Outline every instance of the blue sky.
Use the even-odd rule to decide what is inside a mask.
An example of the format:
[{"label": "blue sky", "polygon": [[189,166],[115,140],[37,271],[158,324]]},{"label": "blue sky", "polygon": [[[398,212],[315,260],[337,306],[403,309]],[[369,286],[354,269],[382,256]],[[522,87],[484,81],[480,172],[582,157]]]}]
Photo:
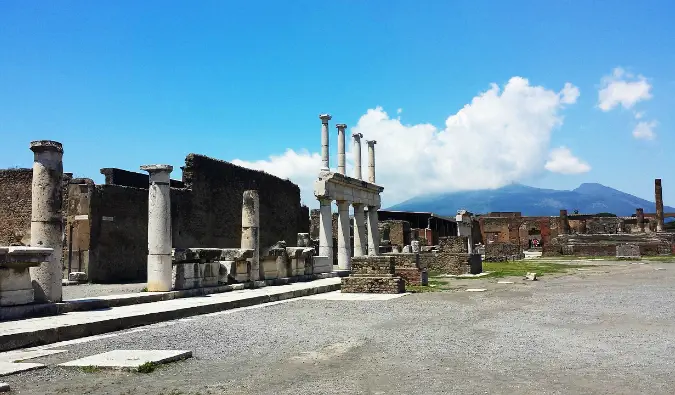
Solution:
[{"label": "blue sky", "polygon": [[[599,182],[653,201],[653,178],[663,178],[665,203],[675,206],[675,181],[671,173],[675,98],[675,6],[666,1],[627,2],[455,1],[290,1],[286,2],[172,1],[4,1],[0,2],[0,167],[29,167],[33,159],[27,144],[33,139],[53,139],[64,143],[64,170],[101,182],[100,167],[118,167],[132,170],[149,163],[173,163],[177,179],[186,153],[195,152],[269,171],[297,182],[303,189],[303,199],[309,203],[320,143],[319,113],[331,112],[334,124],[341,122],[378,140],[378,172],[388,204],[430,190],[495,186],[514,181],[550,188],[573,188],[583,182]],[[598,92],[614,83],[625,85],[605,100],[604,111]],[[490,90],[493,82],[499,91],[495,100],[473,101]],[[568,154],[551,167],[551,153],[563,147]],[[639,122],[644,122],[652,135],[632,135]],[[333,133],[331,165],[335,167],[336,143]],[[525,143],[522,152],[514,148],[513,141]],[[502,94],[511,85],[513,100]],[[578,93],[563,90],[568,82]]]}]

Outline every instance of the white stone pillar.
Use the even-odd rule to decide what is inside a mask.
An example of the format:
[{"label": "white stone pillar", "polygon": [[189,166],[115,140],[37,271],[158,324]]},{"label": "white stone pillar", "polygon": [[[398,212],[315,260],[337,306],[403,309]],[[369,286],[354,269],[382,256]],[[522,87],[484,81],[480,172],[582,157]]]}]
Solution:
[{"label": "white stone pillar", "polygon": [[364,205],[355,203],[353,204],[354,212],[354,256],[362,256],[367,255],[367,245],[365,228],[366,224],[365,220]]},{"label": "white stone pillar", "polygon": [[332,119],[331,115],[327,114],[322,114],[318,116],[320,117],[322,124],[322,133],[321,137],[322,147],[321,153],[322,165],[321,171],[322,170],[328,171],[330,169],[329,164],[329,136],[328,121]]},{"label": "white stone pillar", "polygon": [[319,231],[319,256],[327,256],[332,266],[333,258],[333,239],[332,216],[331,206],[332,200],[324,198],[319,199],[320,204]]},{"label": "white stone pillar", "polygon": [[261,270],[259,259],[260,248],[259,239],[259,195],[257,190],[247,190],[243,192],[242,217],[242,228],[241,249],[253,249],[253,255],[250,259],[251,265],[250,280],[257,281],[264,278],[264,274]]},{"label": "white stone pillar", "polygon": [[351,259],[350,236],[350,226],[349,209],[350,201],[337,201],[338,209],[338,233],[337,237],[338,245],[338,270],[351,270]]},{"label": "white stone pillar", "polygon": [[353,177],[359,180],[362,180],[362,170],[361,166],[362,162],[361,147],[361,138],[364,136],[360,133],[351,134],[353,138],[354,166],[354,175]]},{"label": "white stone pillar", "polygon": [[376,140],[366,140],[366,144],[368,145],[368,155],[369,161],[368,165],[369,175],[368,182],[372,183],[376,183],[375,174],[375,148]]},{"label": "white stone pillar", "polygon": [[375,256],[380,255],[379,250],[380,238],[378,224],[378,219],[377,206],[368,206],[367,216],[368,236],[368,255]]},{"label": "white stone pillar", "polygon": [[62,302],[62,276],[61,261],[63,237],[62,188],[63,166],[62,160],[63,154],[62,144],[55,141],[42,140],[30,142],[30,148],[34,153],[32,185],[31,238],[31,247],[53,248],[53,252],[46,260],[38,266],[28,268],[34,291],[34,301],[39,302]]},{"label": "white stone pillar", "polygon": [[170,291],[172,286],[172,261],[171,257],[172,245],[170,190],[170,174],[173,168],[171,165],[156,165],[146,165],[139,167],[149,173],[148,229],[147,291],[158,292]]},{"label": "white stone pillar", "polygon": [[338,173],[343,174],[341,175],[346,175],[346,165],[345,148],[346,138],[345,134],[345,130],[347,126],[346,124],[337,124],[336,127],[338,131]]}]

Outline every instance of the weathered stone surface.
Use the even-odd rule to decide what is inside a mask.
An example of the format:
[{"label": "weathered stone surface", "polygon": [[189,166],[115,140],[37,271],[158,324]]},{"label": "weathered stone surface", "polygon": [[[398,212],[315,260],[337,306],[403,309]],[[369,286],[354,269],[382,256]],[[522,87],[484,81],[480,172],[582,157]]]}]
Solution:
[{"label": "weathered stone surface", "polygon": [[352,276],[348,277],[343,277],[342,280],[341,293],[383,293],[388,294],[405,293],[405,280],[399,277],[371,276],[366,276],[362,277],[356,276]]},{"label": "weathered stone surface", "polygon": [[30,247],[15,246],[11,247],[0,247],[0,306],[14,306],[32,303],[35,299],[34,295],[34,290],[30,273],[30,268],[39,266],[42,264],[47,264],[53,256],[53,249],[49,248],[40,248]]},{"label": "weathered stone surface", "polygon": [[70,272],[68,276],[69,281],[72,281],[79,282],[83,283],[88,281],[87,274],[84,272]]},{"label": "weathered stone surface", "polygon": [[373,275],[380,274],[395,274],[395,258],[391,255],[387,255],[385,256],[369,256],[353,257],[352,262],[352,273],[357,274],[369,274]]},{"label": "weathered stone surface", "polygon": [[536,281],[537,279],[537,273],[533,272],[527,272],[524,278],[526,280],[532,281]]},{"label": "weathered stone surface", "polygon": [[420,253],[421,251],[420,243],[419,240],[415,240],[411,241],[411,252],[414,253]]},{"label": "weathered stone surface", "polygon": [[68,367],[76,367],[93,366],[101,368],[122,369],[137,369],[142,365],[148,362],[158,364],[173,362],[192,357],[192,352],[185,350],[115,350],[103,353],[60,364],[59,366]]},{"label": "weathered stone surface", "polygon": [[494,242],[486,245],[485,248],[485,261],[490,262],[499,262],[524,259],[524,255],[520,245],[503,242]]},{"label": "weathered stone surface", "polygon": [[421,260],[419,254],[386,254],[383,256],[390,256],[394,258],[394,271],[395,275],[403,278],[408,285],[428,285],[427,261]]},{"label": "weathered stone surface", "polygon": [[447,236],[439,239],[439,244],[438,249],[449,253],[468,253],[468,236]]},{"label": "weathered stone surface", "polygon": [[616,258],[640,258],[641,256],[640,251],[640,247],[635,244],[621,244],[616,246]]}]

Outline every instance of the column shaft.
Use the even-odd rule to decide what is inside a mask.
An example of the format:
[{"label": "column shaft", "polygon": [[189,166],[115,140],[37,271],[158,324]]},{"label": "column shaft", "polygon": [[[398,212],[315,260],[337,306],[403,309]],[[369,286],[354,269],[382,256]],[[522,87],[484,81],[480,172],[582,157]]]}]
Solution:
[{"label": "column shaft", "polygon": [[356,133],[352,135],[354,144],[353,143],[354,161],[354,173],[353,177],[359,180],[362,180],[362,162],[361,143],[361,139],[363,135],[360,133]]},{"label": "column shaft", "polygon": [[664,209],[662,193],[662,188],[661,179],[655,179],[655,198],[656,208],[657,232],[662,232],[664,229]]},{"label": "column shaft", "polygon": [[31,141],[30,148],[34,153],[32,188],[31,235],[31,246],[36,247],[52,248],[53,252],[47,260],[38,266],[29,268],[30,277],[33,283],[35,302],[60,302],[62,298],[62,276],[61,263],[63,235],[62,192],[63,162],[62,164],[63,150],[61,142],[45,141]]},{"label": "column shaft", "polygon": [[257,190],[247,190],[243,193],[242,216],[242,228],[241,249],[254,249],[253,256],[250,260],[251,264],[250,277],[251,281],[257,281],[265,277],[261,269],[259,262],[259,196]]},{"label": "column shaft", "polygon": [[347,201],[337,201],[338,209],[338,234],[337,238],[338,242],[338,266],[339,270],[351,270],[351,259],[350,236],[350,228],[349,207],[350,203]]},{"label": "column shaft", "polygon": [[331,199],[319,199],[320,204],[319,225],[319,256],[325,256],[329,258],[329,262],[333,263],[333,231],[332,224]]},{"label": "column shaft", "polygon": [[140,168],[149,172],[148,230],[148,248],[147,289],[151,292],[161,292],[170,291],[172,287],[172,263],[171,256],[172,244],[170,190],[170,173],[174,167],[168,165],[147,165]]},{"label": "column shaft", "polygon": [[368,206],[367,216],[368,236],[368,255],[375,256],[380,255],[379,250],[380,238],[378,225],[378,221],[377,206]]},{"label": "column shaft", "polygon": [[321,141],[322,145],[321,152],[322,166],[322,170],[326,170],[326,171],[330,169],[329,164],[329,136],[328,121],[333,118],[327,114],[318,115],[322,122],[322,128]]},{"label": "column shaft", "polygon": [[335,126],[338,130],[338,173],[346,175],[346,165],[345,148],[346,138],[345,134],[346,124],[339,124]]},{"label": "column shaft", "polygon": [[367,255],[367,244],[365,227],[366,225],[364,208],[363,204],[353,204],[354,212],[354,256],[363,256]]},{"label": "column shaft", "polygon": [[640,232],[644,232],[645,231],[644,220],[644,211],[642,208],[638,208],[637,207],[636,212],[637,225]]},{"label": "column shaft", "polygon": [[368,146],[368,156],[369,160],[368,167],[369,173],[368,182],[373,183],[377,182],[376,181],[375,174],[375,147],[376,141],[372,140],[368,141],[366,141],[366,142]]}]

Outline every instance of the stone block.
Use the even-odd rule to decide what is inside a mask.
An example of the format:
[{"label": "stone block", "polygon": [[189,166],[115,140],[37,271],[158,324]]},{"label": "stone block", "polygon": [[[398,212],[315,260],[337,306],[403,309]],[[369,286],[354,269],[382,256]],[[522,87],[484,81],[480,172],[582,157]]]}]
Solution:
[{"label": "stone block", "polygon": [[263,277],[265,280],[270,279],[274,279],[278,278],[278,270],[277,266],[276,257],[272,256],[266,256],[260,259],[260,264],[263,269]]},{"label": "stone block", "polygon": [[[312,270],[312,274],[329,273],[333,271],[333,264],[330,258],[326,256],[314,256],[313,259]],[[353,259],[352,262],[353,265]]]},{"label": "stone block", "polygon": [[76,360],[60,364],[59,366],[68,367],[78,367],[93,366],[101,368],[120,369],[137,369],[142,365],[146,363],[162,364],[181,360],[192,357],[192,351],[176,350],[115,350],[90,356]]},{"label": "stone block", "polygon": [[616,246],[616,258],[626,258],[630,259],[641,258],[640,246],[633,244],[620,244]]},{"label": "stone block", "polygon": [[356,275],[358,276],[342,277],[341,293],[379,293],[390,294],[405,293],[405,281],[401,277],[391,276],[376,276]]},{"label": "stone block", "polygon": [[366,256],[352,257],[352,273],[359,274],[395,274],[395,260],[394,256],[388,255],[386,256]]},{"label": "stone block", "polygon": [[73,281],[83,283],[87,282],[88,280],[87,274],[84,272],[70,272],[68,276],[69,281]]}]

